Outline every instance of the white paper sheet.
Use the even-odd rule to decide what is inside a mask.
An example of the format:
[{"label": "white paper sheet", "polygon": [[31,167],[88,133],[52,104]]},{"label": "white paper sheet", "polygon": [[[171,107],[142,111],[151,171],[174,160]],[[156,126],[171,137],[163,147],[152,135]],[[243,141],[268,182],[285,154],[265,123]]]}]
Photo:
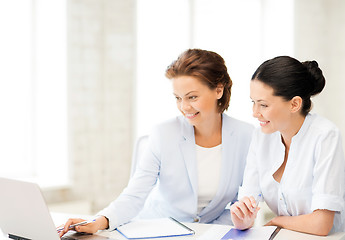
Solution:
[{"label": "white paper sheet", "polygon": [[130,239],[141,239],[161,237],[181,236],[186,235],[190,235],[194,234],[194,231],[191,231],[185,227],[180,224],[169,218],[162,218],[158,219],[136,220],[122,226],[116,229],[127,238]]}]

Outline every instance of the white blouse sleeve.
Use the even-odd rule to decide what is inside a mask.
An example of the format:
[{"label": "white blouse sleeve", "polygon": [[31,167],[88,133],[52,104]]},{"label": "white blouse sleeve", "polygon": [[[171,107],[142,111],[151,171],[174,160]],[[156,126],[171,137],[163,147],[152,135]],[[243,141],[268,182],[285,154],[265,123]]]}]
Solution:
[{"label": "white blouse sleeve", "polygon": [[242,186],[239,187],[238,199],[240,199],[246,196],[252,196],[256,197],[257,196],[261,193],[259,181],[259,177],[258,166],[257,167],[258,161],[256,153],[258,146],[259,148],[258,141],[258,130],[260,129],[256,129],[253,134],[251,143],[248,152],[246,165],[244,173],[243,182]]},{"label": "white blouse sleeve", "polygon": [[340,133],[336,128],[331,130],[321,136],[316,146],[315,153],[315,163],[313,171],[313,179],[312,190],[313,194],[311,208],[312,211],[319,209],[325,209],[333,211],[340,211],[344,210],[344,203],[345,177],[345,162]]}]

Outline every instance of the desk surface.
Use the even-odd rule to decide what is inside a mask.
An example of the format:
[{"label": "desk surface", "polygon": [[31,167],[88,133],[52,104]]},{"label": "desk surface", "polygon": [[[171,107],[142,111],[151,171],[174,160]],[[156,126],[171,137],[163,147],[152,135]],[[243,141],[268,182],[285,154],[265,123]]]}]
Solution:
[{"label": "desk surface", "polygon": [[[157,238],[155,239],[184,240],[215,240],[220,239],[228,232],[230,228],[229,226],[221,225],[204,224],[196,223],[184,223],[189,227],[195,231],[195,235],[193,236],[180,237],[162,238]],[[330,235],[326,237],[322,237],[313,235],[296,232],[284,229],[281,229],[274,239],[275,240],[289,240],[293,239],[306,240],[345,240],[345,232],[341,232]],[[57,213],[53,213],[52,216],[56,226],[60,225],[66,222],[69,217],[75,217],[88,218],[88,216],[73,216],[65,214]],[[126,240],[126,238],[116,231],[109,232],[107,231],[100,231],[97,235],[109,237],[115,240]],[[2,237],[2,233],[0,230],[0,240],[8,240],[8,238]]]},{"label": "desk surface", "polygon": [[[201,240],[211,240],[221,239],[230,228],[229,226],[221,225],[217,225],[194,223],[185,223],[186,225],[194,230],[196,234],[194,236],[178,237],[173,237],[167,239],[171,240],[192,240],[196,239]],[[344,232],[332,234],[326,237],[321,237],[308,234],[305,234],[284,229],[281,229],[274,239],[275,240],[289,240],[293,239],[312,240],[345,240],[345,234]],[[104,236],[110,237],[115,240],[127,240],[123,236],[116,231],[110,232],[102,231],[97,234]],[[52,216],[56,225],[62,224],[71,216],[66,216],[66,214],[58,214],[54,213]],[[212,235],[212,239],[208,237]],[[161,238],[166,240],[167,238]]]}]

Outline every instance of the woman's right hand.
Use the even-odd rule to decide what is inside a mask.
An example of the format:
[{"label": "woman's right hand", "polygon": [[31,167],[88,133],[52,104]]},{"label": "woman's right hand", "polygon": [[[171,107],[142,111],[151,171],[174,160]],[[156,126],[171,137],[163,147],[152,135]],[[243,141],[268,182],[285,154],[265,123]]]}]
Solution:
[{"label": "woman's right hand", "polygon": [[[77,226],[71,230],[73,230],[74,230],[78,232],[91,233],[95,233],[99,230],[103,230],[109,227],[108,219],[107,218],[103,216],[98,216],[95,221],[84,225]],[[58,232],[60,237],[61,237],[71,229],[69,227],[74,224],[76,224],[80,222],[85,221],[84,219],[75,218],[71,218],[65,223],[64,228],[62,231]]]},{"label": "woman's right hand", "polygon": [[253,226],[255,219],[260,208],[258,206],[258,202],[256,202],[253,196],[249,197],[244,197],[240,200],[234,203],[230,208],[232,221],[235,227],[236,228],[242,230],[247,229]]}]

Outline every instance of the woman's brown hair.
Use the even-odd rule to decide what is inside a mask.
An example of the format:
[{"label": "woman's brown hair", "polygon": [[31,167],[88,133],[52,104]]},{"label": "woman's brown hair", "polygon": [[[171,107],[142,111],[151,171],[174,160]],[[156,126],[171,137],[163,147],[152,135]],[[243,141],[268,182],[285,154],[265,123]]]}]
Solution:
[{"label": "woman's brown hair", "polygon": [[197,49],[188,49],[179,56],[167,69],[165,74],[168,79],[172,79],[181,76],[190,76],[194,77],[198,79],[203,83],[207,85],[211,89],[215,89],[221,84],[224,88],[223,92],[223,96],[218,100],[218,112],[221,113],[228,109],[230,100],[231,93],[232,81],[227,71],[224,59],[218,54],[214,52],[205,50]]}]

